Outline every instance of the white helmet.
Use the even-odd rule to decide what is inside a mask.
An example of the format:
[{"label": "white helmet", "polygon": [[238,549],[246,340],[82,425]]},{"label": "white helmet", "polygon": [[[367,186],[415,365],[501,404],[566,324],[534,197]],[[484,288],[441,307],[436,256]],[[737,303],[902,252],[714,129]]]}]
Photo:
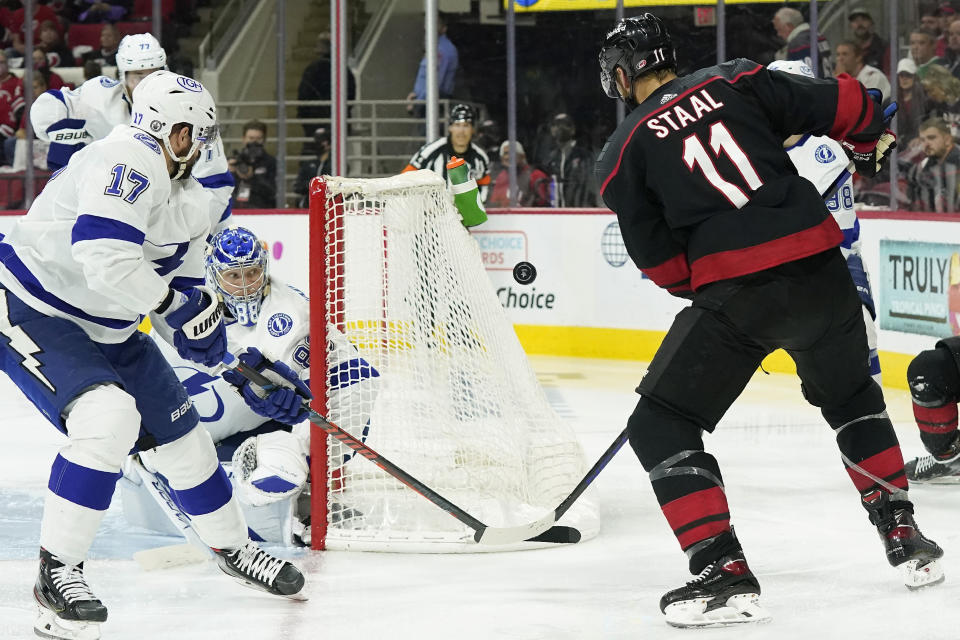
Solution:
[{"label": "white helmet", "polygon": [[[168,71],[162,70],[152,73],[142,80],[133,91],[133,102],[131,118],[131,125],[144,131],[156,138],[164,145],[170,157],[181,165],[174,178],[181,176],[189,159],[200,146],[209,147],[216,142],[218,134],[215,103],[210,92],[194,79]],[[192,145],[182,157],[175,154],[171,148],[169,139],[174,125],[184,122],[191,126]]]},{"label": "white helmet", "polygon": [[772,62],[768,65],[768,69],[780,71],[797,75],[805,76],[811,78],[815,78],[813,71],[807,63],[801,60],[777,60]]},{"label": "white helmet", "polygon": [[116,55],[116,59],[120,82],[126,89],[125,75],[127,71],[153,69],[166,69],[166,54],[159,42],[154,36],[148,33],[126,35],[119,44]]}]

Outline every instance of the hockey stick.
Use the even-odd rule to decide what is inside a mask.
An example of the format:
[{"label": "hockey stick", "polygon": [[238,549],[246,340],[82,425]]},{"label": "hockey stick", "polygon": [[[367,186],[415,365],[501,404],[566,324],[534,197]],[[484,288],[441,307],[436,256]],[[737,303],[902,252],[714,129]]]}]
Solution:
[{"label": "hockey stick", "polygon": [[[395,464],[384,457],[318,412],[307,406],[309,411],[308,420],[326,433],[355,451],[378,466],[384,471],[473,530],[475,543],[498,545],[524,541],[554,543],[577,543],[582,535],[576,528],[564,526],[552,526],[555,519],[547,526],[536,532],[518,537],[515,533],[530,527],[508,528],[500,528],[490,527],[457,506]],[[229,352],[224,357],[223,364],[232,369],[254,384],[269,391],[277,385],[257,371],[245,365]],[[511,537],[504,536],[502,532],[511,532]]]}]

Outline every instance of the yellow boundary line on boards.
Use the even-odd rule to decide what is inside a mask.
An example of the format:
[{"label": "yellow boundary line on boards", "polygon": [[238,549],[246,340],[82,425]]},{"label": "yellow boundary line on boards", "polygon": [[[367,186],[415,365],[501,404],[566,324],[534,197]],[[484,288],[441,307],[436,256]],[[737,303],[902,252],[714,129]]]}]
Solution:
[{"label": "yellow boundary line on boards", "polygon": [[[524,350],[529,354],[650,361],[665,335],[662,331],[617,329],[584,327],[565,327],[530,325],[513,325]],[[907,390],[906,375],[907,366],[914,356],[900,353],[881,351],[880,356],[884,386]],[[763,367],[767,372],[796,373],[795,364],[785,351],[777,350],[764,360]]]}]

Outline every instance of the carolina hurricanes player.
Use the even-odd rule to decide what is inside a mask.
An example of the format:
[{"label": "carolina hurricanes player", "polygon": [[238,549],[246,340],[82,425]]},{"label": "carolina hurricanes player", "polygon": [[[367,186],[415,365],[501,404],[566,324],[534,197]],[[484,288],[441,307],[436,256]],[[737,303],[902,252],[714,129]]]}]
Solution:
[{"label": "carolina hurricanes player", "polygon": [[[106,137],[117,125],[130,123],[132,91],[142,79],[154,71],[167,68],[165,51],[151,34],[126,35],[121,41],[116,55],[119,82],[104,75],[90,79],[74,90],[49,90],[37,97],[30,110],[31,123],[39,139],[50,142],[47,159],[49,169],[55,170],[65,166],[72,155],[91,142]],[[213,195],[210,206],[212,228],[225,222],[231,212],[230,203],[234,182],[228,170],[222,142],[218,137],[215,143],[204,151],[192,174]]]},{"label": "carolina hurricanes player", "polygon": [[[812,182],[820,193],[824,193],[839,179],[838,185],[833,195],[824,201],[843,233],[843,240],[840,247],[861,300],[868,341],[870,373],[876,382],[881,385],[881,371],[877,348],[876,313],[869,276],[862,261],[860,235],[860,225],[854,207],[852,177],[847,171],[848,159],[840,143],[826,136],[793,135],[784,142],[784,146],[799,174]],[[768,69],[786,72],[813,78],[813,72],[804,61],[775,61],[768,65]]]},{"label": "carolina hurricanes player", "polygon": [[200,537],[215,551],[220,568],[231,576],[274,595],[291,596],[301,591],[305,579],[294,565],[267,554],[249,539],[244,518],[211,441],[180,382],[153,342],[136,328],[147,313],[155,326],[183,357],[213,365],[223,359],[227,340],[216,294],[202,286],[203,258],[209,232],[208,193],[189,175],[202,150],[217,134],[216,108],[211,95],[196,80],[160,70],[141,82],[134,92],[132,126],[121,126],[80,153],[55,174],[28,212],[0,244],[0,367],[68,440],[52,465],[40,534],[40,566],[33,593],[41,611],[34,630],[43,637],[97,639],[108,610],[86,583],[83,564],[104,514],[110,504],[122,465],[132,451],[165,476]]},{"label": "carolina hurricanes player", "polygon": [[[161,339],[155,340],[186,388],[203,424],[216,443],[221,460],[232,461],[232,479],[240,497],[249,528],[258,539],[287,544],[309,544],[308,513],[297,513],[297,498],[308,482],[309,424],[298,397],[289,399],[296,404],[283,408],[264,402],[242,378],[228,372],[221,378],[214,369],[185,359]],[[306,386],[310,376],[309,302],[301,291],[269,276],[269,255],[255,234],[244,227],[230,227],[219,232],[210,240],[206,261],[206,283],[224,302],[228,349],[246,363],[256,366],[264,356],[289,370],[289,375]],[[332,382],[329,407],[331,420],[360,437],[366,436],[368,418],[355,411],[340,411],[362,397],[370,407],[377,390],[379,375],[340,332],[330,326],[328,376]],[[134,525],[171,533],[165,509],[127,469],[128,481],[121,482],[126,516]]]}]

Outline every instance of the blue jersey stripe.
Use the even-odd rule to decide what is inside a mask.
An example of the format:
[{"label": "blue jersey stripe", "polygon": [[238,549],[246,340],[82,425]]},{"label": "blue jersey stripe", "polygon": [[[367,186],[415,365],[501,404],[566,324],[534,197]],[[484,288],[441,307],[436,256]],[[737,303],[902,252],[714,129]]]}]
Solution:
[{"label": "blue jersey stripe", "polygon": [[89,240],[110,239],[122,240],[138,245],[142,245],[146,235],[135,227],[131,225],[118,220],[89,214],[83,214],[78,216],[72,229],[71,244]]},{"label": "blue jersey stripe", "polygon": [[189,489],[179,490],[174,490],[177,502],[187,514],[192,516],[203,515],[215,511],[228,503],[232,495],[232,486],[223,468],[217,464],[216,470],[210,477],[198,485]]},{"label": "blue jersey stripe", "polygon": [[48,484],[48,489],[55,494],[71,502],[87,508],[99,511],[104,511],[109,507],[115,488],[117,480],[122,476],[121,472],[106,472],[89,468],[72,462],[58,454],[53,464]]},{"label": "blue jersey stripe", "polygon": [[170,288],[179,291],[184,291],[188,289],[203,285],[205,282],[205,278],[200,277],[175,276],[169,284]]},{"label": "blue jersey stripe", "polygon": [[112,329],[125,329],[140,324],[138,320],[125,320],[93,316],[74,306],[47,291],[34,275],[19,258],[14,251],[12,246],[4,242],[0,242],[0,262],[3,262],[7,270],[24,288],[31,296],[60,311],[80,319]]},{"label": "blue jersey stripe", "polygon": [[197,178],[198,182],[205,188],[212,189],[223,187],[231,187],[235,186],[235,181],[232,174],[228,171],[223,173],[210,176]]},{"label": "blue jersey stripe", "polygon": [[61,90],[49,90],[45,93],[47,93],[53,96],[62,102],[66,107],[66,103]]}]

